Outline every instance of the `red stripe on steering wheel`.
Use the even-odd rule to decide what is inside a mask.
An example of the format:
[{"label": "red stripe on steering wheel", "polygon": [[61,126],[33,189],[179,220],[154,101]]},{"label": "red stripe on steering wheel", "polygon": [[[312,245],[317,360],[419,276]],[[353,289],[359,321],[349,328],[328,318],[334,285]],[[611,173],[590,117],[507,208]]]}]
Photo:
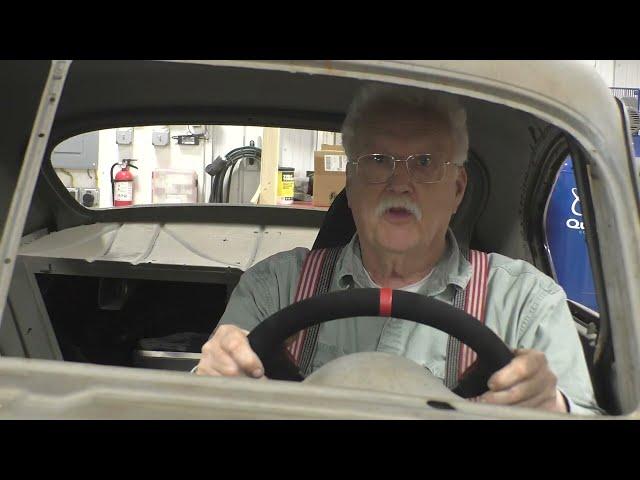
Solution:
[{"label": "red stripe on steering wheel", "polygon": [[380,316],[391,316],[392,306],[392,289],[388,288],[381,288],[380,291],[380,306],[379,311]]}]

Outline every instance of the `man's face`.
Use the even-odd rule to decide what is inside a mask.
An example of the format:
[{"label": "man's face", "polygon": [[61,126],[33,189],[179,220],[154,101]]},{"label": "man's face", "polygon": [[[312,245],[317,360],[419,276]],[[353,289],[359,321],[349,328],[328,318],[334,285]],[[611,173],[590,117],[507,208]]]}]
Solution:
[{"label": "man's face", "polygon": [[[361,240],[377,249],[395,253],[403,253],[416,248],[427,248],[438,245],[444,240],[451,216],[455,213],[463,197],[467,179],[465,170],[452,164],[445,167],[445,176],[440,183],[423,184],[413,181],[409,174],[405,163],[396,163],[394,174],[386,183],[368,184],[352,165],[347,185],[348,202]],[[454,146],[447,121],[437,116],[428,118],[419,112],[387,107],[368,112],[366,125],[360,131],[350,160],[357,160],[360,156],[373,153],[393,155],[397,159],[406,159],[409,155],[428,153],[448,161],[453,161]],[[397,204],[406,202],[405,208]],[[386,207],[395,203],[397,207]]]}]

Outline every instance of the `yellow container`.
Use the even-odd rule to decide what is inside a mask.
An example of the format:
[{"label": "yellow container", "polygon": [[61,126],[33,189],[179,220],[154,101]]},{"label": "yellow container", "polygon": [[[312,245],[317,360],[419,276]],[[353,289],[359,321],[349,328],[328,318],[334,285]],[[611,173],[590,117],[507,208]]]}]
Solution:
[{"label": "yellow container", "polygon": [[278,172],[277,204],[282,205],[289,205],[293,203],[294,195],[294,173],[295,169],[291,167],[279,167]]}]

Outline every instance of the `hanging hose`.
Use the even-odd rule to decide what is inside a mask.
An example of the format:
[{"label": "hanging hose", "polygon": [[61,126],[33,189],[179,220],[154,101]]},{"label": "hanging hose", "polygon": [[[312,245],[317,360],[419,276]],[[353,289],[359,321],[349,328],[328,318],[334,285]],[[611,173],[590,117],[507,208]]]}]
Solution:
[{"label": "hanging hose", "polygon": [[[211,191],[209,199],[210,203],[229,203],[229,188],[231,184],[231,179],[235,165],[242,159],[246,159],[250,162],[261,162],[261,149],[254,146],[254,142],[252,140],[249,147],[240,147],[232,150],[224,157],[218,157],[210,164],[204,170],[212,176],[211,183]],[[226,195],[223,193],[226,185]]]},{"label": "hanging hose", "polygon": [[[226,197],[224,194],[225,185],[223,184],[219,194],[219,201],[227,203],[229,202],[231,180],[234,170],[235,165],[242,159],[247,159],[249,162],[254,161],[260,162],[261,158],[261,149],[255,147],[252,140],[249,147],[241,147],[230,151],[226,157],[229,162],[227,168],[221,176],[223,182],[226,178]],[[226,171],[230,171],[228,177],[226,175]]]},{"label": "hanging hose", "polygon": [[215,195],[217,187],[216,185],[221,172],[225,169],[226,165],[226,160],[219,156],[213,161],[213,162],[205,167],[205,172],[211,176],[211,185],[210,194],[208,202],[211,203],[215,203]]}]

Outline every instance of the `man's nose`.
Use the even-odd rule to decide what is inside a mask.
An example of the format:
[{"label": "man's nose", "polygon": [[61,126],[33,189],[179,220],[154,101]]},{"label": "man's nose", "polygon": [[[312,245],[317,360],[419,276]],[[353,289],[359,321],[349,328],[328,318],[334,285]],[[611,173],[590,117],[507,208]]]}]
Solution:
[{"label": "man's nose", "polygon": [[411,176],[408,169],[408,165],[406,161],[396,161],[396,162],[393,174],[388,183],[388,187],[392,190],[399,193],[405,192],[410,190]]}]

